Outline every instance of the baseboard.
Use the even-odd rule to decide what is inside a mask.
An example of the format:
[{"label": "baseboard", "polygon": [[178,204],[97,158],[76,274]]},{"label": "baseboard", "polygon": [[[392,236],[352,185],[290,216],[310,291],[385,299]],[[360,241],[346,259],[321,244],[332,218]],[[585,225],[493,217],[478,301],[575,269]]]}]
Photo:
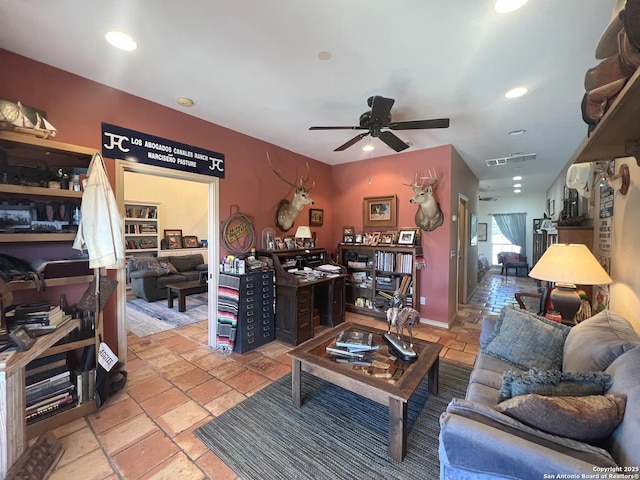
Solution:
[{"label": "baseboard", "polygon": [[421,317],[419,321],[420,324],[427,325],[439,328],[446,330],[450,330],[450,325],[446,324],[442,322]]}]

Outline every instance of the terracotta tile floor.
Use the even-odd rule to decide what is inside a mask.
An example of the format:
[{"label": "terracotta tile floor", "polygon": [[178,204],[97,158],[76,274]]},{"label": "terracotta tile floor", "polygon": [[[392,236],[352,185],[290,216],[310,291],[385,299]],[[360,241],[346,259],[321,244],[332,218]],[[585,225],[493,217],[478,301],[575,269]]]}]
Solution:
[{"label": "terracotta tile floor", "polygon": [[[99,412],[61,427],[53,431],[63,444],[64,453],[49,480],[91,479],[237,479],[235,473],[210,451],[192,434],[193,430],[290,372],[291,362],[287,354],[291,346],[276,341],[244,355],[233,354],[229,357],[212,351],[206,345],[206,322],[145,337],[128,336],[128,381],[125,390],[110,399]],[[460,307],[452,328],[447,330],[424,325],[414,326],[414,333],[417,337],[444,345],[441,358],[472,366],[479,348],[480,323],[484,316],[497,314],[504,304],[515,304],[514,295],[516,291],[536,291],[534,281],[525,277],[505,277],[491,270],[475,291],[471,302]],[[385,324],[379,320],[348,313],[347,321],[380,326]]]}]

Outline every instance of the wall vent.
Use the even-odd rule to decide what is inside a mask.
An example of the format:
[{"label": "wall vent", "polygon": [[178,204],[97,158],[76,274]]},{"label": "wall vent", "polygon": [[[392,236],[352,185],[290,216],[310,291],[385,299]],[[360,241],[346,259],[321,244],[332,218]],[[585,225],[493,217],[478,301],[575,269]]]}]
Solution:
[{"label": "wall vent", "polygon": [[536,160],[536,156],[535,152],[530,154],[515,154],[508,157],[505,157],[487,160],[486,161],[487,166],[499,166],[506,165],[528,161]]}]

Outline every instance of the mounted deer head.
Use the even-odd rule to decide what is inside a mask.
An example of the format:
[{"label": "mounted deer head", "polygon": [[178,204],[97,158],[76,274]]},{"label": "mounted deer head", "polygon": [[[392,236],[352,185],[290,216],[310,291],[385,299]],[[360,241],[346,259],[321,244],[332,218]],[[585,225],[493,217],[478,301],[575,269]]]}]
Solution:
[{"label": "mounted deer head", "polygon": [[295,188],[292,200],[283,199],[279,203],[276,211],[275,220],[275,224],[281,231],[285,232],[291,229],[297,217],[303,209],[305,205],[314,205],[314,202],[309,193],[311,189],[315,186],[315,182],[309,187],[306,186],[309,179],[309,166],[306,162],[307,172],[306,177],[301,176],[299,185],[289,181],[283,176],[281,172],[273,167],[267,151],[267,157],[271,168],[278,178],[287,184]]},{"label": "mounted deer head", "polygon": [[443,224],[444,217],[443,213],[433,195],[433,189],[437,183],[437,173],[430,170],[427,177],[422,176],[418,173],[415,174],[415,178],[411,184],[403,184],[412,188],[414,192],[414,197],[410,199],[410,203],[418,204],[418,209],[415,216],[415,221],[417,226],[426,231],[432,231]]}]

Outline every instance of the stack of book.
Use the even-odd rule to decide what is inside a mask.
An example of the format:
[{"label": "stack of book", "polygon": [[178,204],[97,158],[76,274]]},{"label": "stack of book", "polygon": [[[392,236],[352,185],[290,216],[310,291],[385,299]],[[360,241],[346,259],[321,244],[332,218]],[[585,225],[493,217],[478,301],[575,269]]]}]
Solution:
[{"label": "stack of book", "polygon": [[29,363],[26,368],[26,416],[27,426],[61,411],[75,407],[77,403],[74,385],[71,381],[71,375],[67,363],[66,352],[54,355],[40,358]]},{"label": "stack of book", "polygon": [[51,306],[50,301],[41,301],[32,303],[20,304],[6,313],[6,318],[8,323],[12,328],[20,325],[24,326],[36,335],[48,333],[55,330],[71,318],[71,315],[67,315],[59,306]]},{"label": "stack of book", "polygon": [[355,365],[369,366],[372,365],[372,360],[371,353],[379,348],[379,345],[373,343],[373,333],[355,330],[346,330],[340,332],[334,341],[326,347],[326,351],[331,355],[336,357],[337,362]]}]

